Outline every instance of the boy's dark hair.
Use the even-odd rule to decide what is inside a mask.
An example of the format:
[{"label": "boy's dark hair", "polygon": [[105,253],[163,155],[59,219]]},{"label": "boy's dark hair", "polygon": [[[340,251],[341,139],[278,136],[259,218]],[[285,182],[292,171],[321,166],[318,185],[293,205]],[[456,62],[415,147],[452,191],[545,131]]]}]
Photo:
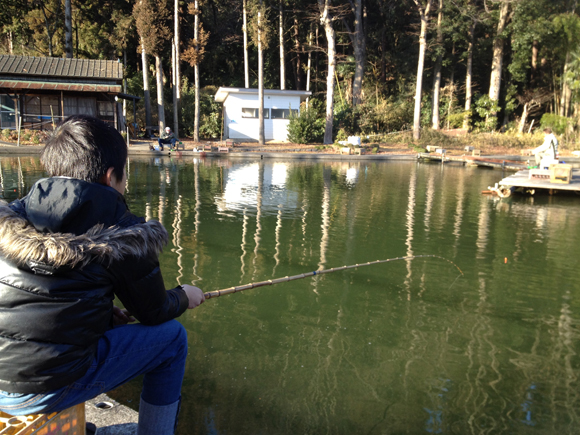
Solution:
[{"label": "boy's dark hair", "polygon": [[43,165],[49,176],[64,176],[83,180],[89,182],[99,182],[102,176],[106,174],[108,168],[113,167],[113,173],[118,180],[122,179],[127,157],[127,149],[123,138],[117,130],[102,120],[87,115],[73,115],[62,121],[47,141],[40,158]]},{"label": "boy's dark hair", "polygon": [[551,134],[552,133],[552,129],[549,127],[547,127],[542,131],[547,134]]}]

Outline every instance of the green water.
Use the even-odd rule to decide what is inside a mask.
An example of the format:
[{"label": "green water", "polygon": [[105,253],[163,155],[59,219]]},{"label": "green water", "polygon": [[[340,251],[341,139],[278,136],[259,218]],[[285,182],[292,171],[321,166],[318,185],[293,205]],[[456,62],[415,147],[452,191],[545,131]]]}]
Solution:
[{"label": "green water", "polygon": [[[134,213],[161,220],[171,236],[161,260],[167,287],[189,282],[207,291],[321,269],[409,255],[439,255],[456,263],[464,275],[448,262],[434,258],[400,261],[327,274],[213,299],[179,318],[188,329],[190,348],[178,434],[529,434],[580,433],[579,349],[580,293],[577,270],[580,253],[580,196],[515,197],[503,201],[480,193],[505,176],[499,171],[409,162],[302,162],[260,160],[160,159],[146,160],[130,159],[127,200]],[[24,194],[41,172],[36,159],[1,159],[3,196],[9,200]],[[136,409],[140,386],[137,380],[111,393],[113,398]]]}]

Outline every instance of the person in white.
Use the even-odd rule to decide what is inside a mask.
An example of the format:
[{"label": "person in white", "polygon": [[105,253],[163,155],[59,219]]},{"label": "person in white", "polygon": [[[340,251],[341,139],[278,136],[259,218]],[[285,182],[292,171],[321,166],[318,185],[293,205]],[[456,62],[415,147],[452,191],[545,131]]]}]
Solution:
[{"label": "person in white", "polygon": [[544,142],[539,146],[529,151],[529,154],[534,155],[536,164],[539,166],[542,159],[546,157],[553,159],[556,159],[558,155],[558,141],[556,137],[553,133],[551,128],[547,127],[543,131],[545,134]]}]

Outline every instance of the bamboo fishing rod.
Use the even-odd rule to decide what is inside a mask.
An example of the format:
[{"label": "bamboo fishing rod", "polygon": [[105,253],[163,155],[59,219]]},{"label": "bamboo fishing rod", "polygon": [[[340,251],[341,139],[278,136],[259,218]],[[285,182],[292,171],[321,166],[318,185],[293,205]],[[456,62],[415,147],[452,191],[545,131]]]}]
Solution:
[{"label": "bamboo fishing rod", "polygon": [[402,260],[411,260],[419,258],[437,258],[448,262],[457,268],[461,275],[463,275],[463,273],[459,267],[452,261],[437,255],[414,255],[412,256],[408,256],[392,258],[384,260],[378,260],[370,262],[327,269],[309,272],[297,275],[283,277],[275,279],[252,283],[208,292],[204,293],[205,299],[215,298],[224,295],[234,293],[250,289],[282,283],[318,275],[366,266]]}]

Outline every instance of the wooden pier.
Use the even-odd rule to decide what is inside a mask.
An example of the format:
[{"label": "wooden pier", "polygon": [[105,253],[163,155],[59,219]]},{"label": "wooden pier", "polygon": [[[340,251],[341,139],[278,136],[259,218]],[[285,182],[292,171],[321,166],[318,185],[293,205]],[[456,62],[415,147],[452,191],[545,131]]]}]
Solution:
[{"label": "wooden pier", "polygon": [[540,191],[545,191],[550,194],[558,193],[558,191],[573,192],[580,195],[580,169],[571,169],[570,177],[564,182],[548,175],[548,170],[544,171],[546,175],[542,175],[540,170],[522,170],[499,181],[495,187],[489,187],[490,191],[497,194],[503,198],[510,197],[512,193],[517,192],[532,195]]},{"label": "wooden pier", "polygon": [[417,156],[418,159],[441,162],[441,163],[452,162],[461,163],[467,165],[487,167],[497,168],[507,170],[513,170],[518,171],[527,168],[527,164],[524,162],[518,162],[510,160],[493,158],[482,156],[469,156],[465,155],[459,156],[451,156],[444,153],[419,153]]}]

